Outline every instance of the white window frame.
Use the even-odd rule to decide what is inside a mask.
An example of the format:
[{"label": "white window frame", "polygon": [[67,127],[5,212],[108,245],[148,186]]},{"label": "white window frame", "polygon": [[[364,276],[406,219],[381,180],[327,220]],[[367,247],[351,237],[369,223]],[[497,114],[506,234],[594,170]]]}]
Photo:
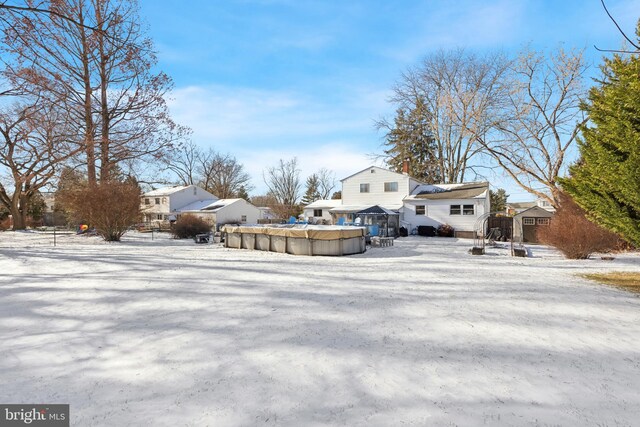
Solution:
[{"label": "white window frame", "polygon": [[314,209],[313,212],[313,216],[316,217],[322,217],[322,213],[323,213],[322,209]]},{"label": "white window frame", "polygon": [[450,205],[450,216],[455,215],[462,215],[462,205],[458,205],[460,204],[456,205]]},{"label": "white window frame", "polygon": [[467,216],[471,216],[475,215],[475,205],[471,204],[472,205],[466,204],[468,205],[462,205],[462,214]]},{"label": "white window frame", "polygon": [[524,218],[523,219],[523,225],[529,225],[527,226],[535,225],[536,223],[536,219],[531,217],[526,217]]},{"label": "white window frame", "polygon": [[[426,216],[427,214],[427,206],[425,205],[416,205],[416,215],[422,215]],[[421,207],[422,213],[419,212],[419,210]]]},{"label": "white window frame", "polygon": [[536,222],[538,226],[539,225],[549,225],[550,221],[550,219],[548,218],[538,218]]},{"label": "white window frame", "polygon": [[398,192],[398,182],[384,182],[384,192]]},{"label": "white window frame", "polygon": [[241,222],[247,222],[247,216],[245,215],[241,215]]},{"label": "white window frame", "polygon": [[370,184],[368,183],[360,183],[360,193],[369,193],[370,191]]}]

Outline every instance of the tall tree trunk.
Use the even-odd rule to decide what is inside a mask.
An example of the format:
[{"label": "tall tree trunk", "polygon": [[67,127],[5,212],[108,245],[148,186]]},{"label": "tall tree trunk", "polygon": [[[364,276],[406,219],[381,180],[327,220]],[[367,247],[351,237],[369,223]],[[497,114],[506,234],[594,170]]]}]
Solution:
[{"label": "tall tree trunk", "polygon": [[98,58],[100,78],[100,113],[101,117],[100,164],[100,177],[101,181],[108,181],[111,177],[110,144],[109,138],[110,128],[110,118],[108,102],[108,92],[109,78],[107,68],[107,56],[105,53],[104,23],[102,13],[102,2],[96,2],[95,7],[97,26],[98,48],[99,60]]},{"label": "tall tree trunk", "polygon": [[[86,32],[84,26],[79,26],[82,46],[82,55],[81,53],[83,72],[84,96],[84,102],[85,138],[85,151],[87,159],[87,176],[89,185],[92,186],[97,183],[95,150],[93,113],[92,108],[92,95],[93,91],[91,83],[88,50],[89,50]],[[84,24],[83,5],[79,6],[79,22]]]}]

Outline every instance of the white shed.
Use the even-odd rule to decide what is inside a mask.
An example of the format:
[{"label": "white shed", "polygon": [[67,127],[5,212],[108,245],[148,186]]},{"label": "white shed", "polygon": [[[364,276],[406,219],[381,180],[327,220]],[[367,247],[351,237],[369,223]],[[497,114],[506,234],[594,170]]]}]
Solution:
[{"label": "white shed", "polygon": [[179,210],[179,214],[191,214],[207,220],[212,226],[218,227],[225,224],[257,224],[260,214],[260,210],[252,204],[241,198],[233,199],[219,199],[199,201],[185,206]]}]

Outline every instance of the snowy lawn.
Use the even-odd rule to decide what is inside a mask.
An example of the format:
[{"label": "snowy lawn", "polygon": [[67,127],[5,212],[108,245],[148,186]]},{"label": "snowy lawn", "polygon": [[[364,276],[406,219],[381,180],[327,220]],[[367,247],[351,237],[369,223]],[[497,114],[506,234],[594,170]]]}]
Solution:
[{"label": "snowy lawn", "polygon": [[620,255],[613,261],[568,261],[546,247],[532,247],[533,258],[511,258],[506,249],[489,249],[487,256],[469,256],[470,240],[409,237],[397,240],[394,247],[378,248],[350,257],[309,257],[223,248],[132,233],[119,244],[107,244],[94,237],[62,236],[53,248],[51,235],[0,232],[0,403],[70,403],[73,425],[245,426],[262,425],[301,426],[495,425],[636,426],[640,423],[640,299],[638,295],[585,280],[581,275],[615,270],[640,272],[639,254]]}]

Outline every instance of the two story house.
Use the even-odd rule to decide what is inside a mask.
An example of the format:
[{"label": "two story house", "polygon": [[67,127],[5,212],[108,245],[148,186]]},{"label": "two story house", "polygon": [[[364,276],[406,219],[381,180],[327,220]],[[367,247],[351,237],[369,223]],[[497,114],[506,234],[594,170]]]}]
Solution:
[{"label": "two story house", "polygon": [[333,224],[352,223],[357,222],[364,225],[375,226],[373,229],[384,230],[384,234],[397,235],[400,226],[405,227],[409,233],[421,225],[437,227],[443,224],[447,224],[453,227],[457,236],[464,237],[472,237],[476,220],[490,210],[489,183],[485,182],[454,184],[426,184],[404,173],[399,173],[375,166],[371,166],[341,180],[342,188],[342,197],[340,201],[317,201],[305,208],[305,216],[326,219],[327,209]]},{"label": "two story house", "polygon": [[178,210],[192,203],[204,200],[208,200],[212,201],[218,199],[214,195],[195,185],[190,185],[186,186],[178,186],[161,188],[146,193],[142,196],[141,203],[141,208],[145,222],[159,222],[175,220]]}]

